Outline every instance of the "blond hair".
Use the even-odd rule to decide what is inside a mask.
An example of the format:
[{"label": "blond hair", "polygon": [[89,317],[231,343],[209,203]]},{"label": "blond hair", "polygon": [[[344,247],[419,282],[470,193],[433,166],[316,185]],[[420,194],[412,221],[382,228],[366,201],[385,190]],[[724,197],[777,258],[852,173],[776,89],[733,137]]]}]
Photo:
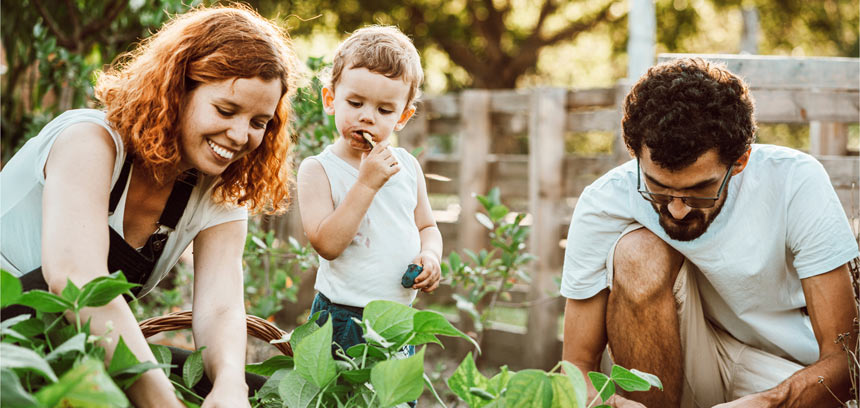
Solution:
[{"label": "blond hair", "polygon": [[393,79],[400,79],[410,85],[406,106],[408,109],[420,96],[420,87],[423,83],[424,75],[417,50],[410,39],[395,26],[368,26],[355,31],[337,48],[333,61],[329,86],[334,90],[344,70],[354,68],[365,68],[372,72],[380,74]]}]

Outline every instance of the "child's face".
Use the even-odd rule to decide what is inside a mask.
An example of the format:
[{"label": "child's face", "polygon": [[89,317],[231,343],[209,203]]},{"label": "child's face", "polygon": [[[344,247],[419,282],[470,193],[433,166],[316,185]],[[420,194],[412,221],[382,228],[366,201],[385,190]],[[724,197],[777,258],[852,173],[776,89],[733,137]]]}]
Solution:
[{"label": "child's face", "polygon": [[343,71],[334,91],[327,86],[322,92],[324,106],[327,114],[333,114],[338,132],[351,148],[361,151],[368,151],[372,148],[362,137],[362,132],[367,132],[375,143],[386,140],[394,130],[401,130],[414,112],[414,108],[406,106],[410,85],[398,78],[394,79],[370,71],[365,68],[350,68]]}]

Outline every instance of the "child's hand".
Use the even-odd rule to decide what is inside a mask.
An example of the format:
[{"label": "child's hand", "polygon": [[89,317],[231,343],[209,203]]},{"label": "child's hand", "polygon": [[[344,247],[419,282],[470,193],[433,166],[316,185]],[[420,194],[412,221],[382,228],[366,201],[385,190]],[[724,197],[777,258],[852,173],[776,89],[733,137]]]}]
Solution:
[{"label": "child's hand", "polygon": [[400,166],[395,157],[392,151],[388,149],[389,143],[387,140],[377,144],[371,151],[362,153],[362,159],[359,168],[358,182],[361,183],[377,192],[388,180],[392,176],[400,170]]},{"label": "child's hand", "polygon": [[440,261],[438,255],[430,251],[423,251],[411,262],[423,266],[423,270],[416,278],[412,289],[418,289],[429,293],[435,290],[438,286],[441,279],[441,274]]}]

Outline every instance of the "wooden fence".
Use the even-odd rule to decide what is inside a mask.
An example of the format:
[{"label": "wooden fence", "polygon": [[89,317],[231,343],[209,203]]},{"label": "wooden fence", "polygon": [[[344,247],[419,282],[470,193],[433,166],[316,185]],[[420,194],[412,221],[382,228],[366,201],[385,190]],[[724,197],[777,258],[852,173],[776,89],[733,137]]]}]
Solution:
[{"label": "wooden fence", "polygon": [[[472,215],[480,209],[474,194],[485,194],[492,187],[500,187],[503,201],[516,211],[527,212],[532,229],[527,250],[538,257],[532,268],[533,282],[519,298],[529,301],[526,331],[490,329],[486,336],[489,346],[484,355],[487,364],[509,364],[512,368],[535,367],[550,369],[562,356],[557,319],[562,314],[564,302],[553,279],[561,274],[565,234],[576,199],[585,187],[601,175],[629,158],[620,137],[621,103],[631,84],[623,82],[613,88],[576,90],[553,88],[504,91],[468,90],[459,94],[428,97],[421,102],[418,115],[397,136],[400,145],[410,150],[424,146],[443,135],[456,147],[449,153],[426,152],[420,156],[427,179],[428,192],[435,196],[448,196],[459,203],[459,210],[437,213],[447,250],[478,249],[487,246],[487,231]],[[783,123],[810,124],[811,151],[824,164],[848,214],[859,219],[860,197],[857,186],[860,175],[860,161],[847,151],[847,125],[857,123],[860,116],[860,60],[844,58],[796,58],[720,55],[703,56],[725,62],[731,71],[743,76],[750,86],[756,102],[756,118],[760,124]],[[573,132],[607,131],[615,138],[611,153],[587,156],[566,151],[565,138]],[[661,55],[661,61],[681,55]]]}]

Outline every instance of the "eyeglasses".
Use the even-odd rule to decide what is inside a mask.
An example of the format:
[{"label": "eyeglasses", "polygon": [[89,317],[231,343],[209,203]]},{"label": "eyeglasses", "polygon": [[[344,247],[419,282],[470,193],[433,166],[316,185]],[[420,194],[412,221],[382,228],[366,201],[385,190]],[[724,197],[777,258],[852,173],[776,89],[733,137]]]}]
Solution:
[{"label": "eyeglasses", "polygon": [[729,176],[734,165],[730,166],[725,176],[715,197],[712,198],[706,197],[675,196],[666,194],[654,193],[647,191],[647,185],[643,191],[641,180],[641,168],[639,164],[639,160],[637,157],[637,190],[643,198],[651,202],[661,205],[666,205],[670,203],[675,199],[680,199],[686,205],[691,208],[709,208],[713,207],[721,196],[724,189],[729,179]]}]

